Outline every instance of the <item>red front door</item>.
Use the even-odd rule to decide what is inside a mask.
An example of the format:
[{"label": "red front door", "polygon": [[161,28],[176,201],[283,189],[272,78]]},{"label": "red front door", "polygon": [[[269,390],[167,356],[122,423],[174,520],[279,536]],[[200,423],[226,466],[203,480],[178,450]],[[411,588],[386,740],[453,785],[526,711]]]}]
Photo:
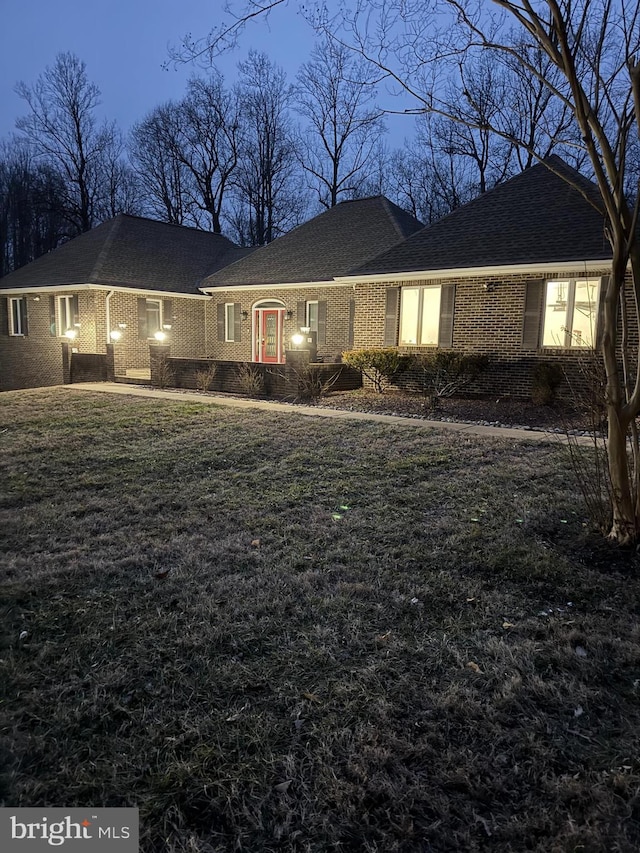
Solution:
[{"label": "red front door", "polygon": [[262,310],[260,360],[264,363],[279,363],[279,318],[280,310]]}]

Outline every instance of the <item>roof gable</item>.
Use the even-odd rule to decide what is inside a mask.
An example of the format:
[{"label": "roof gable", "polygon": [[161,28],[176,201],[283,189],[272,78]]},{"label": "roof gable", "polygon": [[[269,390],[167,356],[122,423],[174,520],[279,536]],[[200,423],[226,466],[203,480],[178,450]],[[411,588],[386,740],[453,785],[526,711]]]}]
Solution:
[{"label": "roof gable", "polygon": [[597,187],[554,155],[500,185],[411,236],[401,244],[352,269],[350,275],[367,275],[570,261],[611,259],[611,249],[605,236],[603,215],[595,207],[602,203]]},{"label": "roof gable", "polygon": [[250,256],[207,278],[202,287],[296,283],[332,280],[336,276],[344,275],[356,264],[363,263],[384,248],[390,248],[422,227],[418,220],[382,196],[342,202],[256,251]]},{"label": "roof gable", "polygon": [[88,284],[172,292],[199,293],[199,286],[205,276],[234,261],[247,253],[222,235],[122,214],[71,240],[1,279],[0,288],[5,289],[28,287],[70,286]]}]

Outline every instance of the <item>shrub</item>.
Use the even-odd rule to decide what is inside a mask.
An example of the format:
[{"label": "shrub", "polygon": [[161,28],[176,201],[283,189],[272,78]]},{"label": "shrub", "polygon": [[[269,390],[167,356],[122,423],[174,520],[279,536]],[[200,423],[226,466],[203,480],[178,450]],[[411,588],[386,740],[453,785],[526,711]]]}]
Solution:
[{"label": "shrub", "polygon": [[174,386],[174,374],[167,359],[160,358],[154,373],[155,384],[162,390],[170,386]]},{"label": "shrub", "polygon": [[293,369],[293,374],[297,381],[297,395],[295,399],[296,402],[306,401],[313,404],[329,393],[339,377],[341,372],[341,367],[333,373],[328,374],[319,367],[308,366],[301,370]]},{"label": "shrub", "polygon": [[557,390],[561,383],[563,378],[563,373],[562,369],[558,364],[546,362],[538,362],[533,369],[533,379],[531,396],[534,403],[538,405],[551,405],[555,400]]},{"label": "shrub", "polygon": [[482,355],[448,351],[437,351],[428,353],[418,354],[412,357],[412,365],[417,371],[420,377],[421,390],[425,398],[425,407],[432,409],[437,408],[440,399],[454,396],[473,383],[481,373],[487,369],[489,362],[487,355]]},{"label": "shrub", "polygon": [[409,364],[409,357],[392,348],[376,348],[347,351],[342,354],[343,362],[353,368],[360,370],[364,376],[370,380],[377,392],[382,393],[387,386],[395,379],[397,375],[406,370]]},{"label": "shrub", "polygon": [[195,375],[196,389],[202,393],[207,393],[210,389],[217,373],[217,365],[214,363],[210,363],[206,369],[198,370]]},{"label": "shrub", "polygon": [[248,396],[260,396],[264,394],[264,378],[260,369],[247,363],[242,363],[237,370],[237,379],[242,393]]}]

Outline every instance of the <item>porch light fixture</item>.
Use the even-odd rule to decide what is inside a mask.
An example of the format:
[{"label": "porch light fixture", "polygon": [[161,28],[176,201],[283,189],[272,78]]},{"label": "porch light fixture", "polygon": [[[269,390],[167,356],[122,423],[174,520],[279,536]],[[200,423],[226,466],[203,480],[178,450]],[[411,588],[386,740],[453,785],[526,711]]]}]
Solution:
[{"label": "porch light fixture", "polygon": [[289,321],[290,320],[292,319],[294,314],[293,310],[287,310],[286,313],[286,317]]},{"label": "porch light fixture", "polygon": [[115,329],[110,331],[110,339],[114,342],[116,342],[120,340],[122,336],[122,332],[118,329]]},{"label": "porch light fixture", "polygon": [[291,340],[294,346],[298,347],[301,346],[304,341],[304,337],[301,333],[297,333],[293,335],[292,334]]},{"label": "porch light fixture", "polygon": [[494,292],[496,288],[496,286],[495,282],[485,282],[482,286],[484,292]]},{"label": "porch light fixture", "polygon": [[154,339],[159,342],[163,342],[166,338],[167,337],[165,332],[160,330],[156,331],[154,335]]},{"label": "porch light fixture", "polygon": [[74,340],[77,336],[77,330],[73,329],[70,328],[65,331],[64,335],[67,339],[72,340]]},{"label": "porch light fixture", "polygon": [[248,310],[242,310],[241,313],[243,319],[246,320],[248,319],[249,314]]}]

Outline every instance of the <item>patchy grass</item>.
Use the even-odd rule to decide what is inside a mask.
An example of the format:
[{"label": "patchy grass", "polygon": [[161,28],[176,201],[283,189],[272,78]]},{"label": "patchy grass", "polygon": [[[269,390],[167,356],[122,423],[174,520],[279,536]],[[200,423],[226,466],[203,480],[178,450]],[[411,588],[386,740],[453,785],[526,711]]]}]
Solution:
[{"label": "patchy grass", "polygon": [[4,394],[0,399],[2,569],[3,573],[0,664],[2,797],[5,805],[139,806],[143,851],[404,851],[637,851],[640,847],[640,593],[636,557],[608,550],[589,535],[564,452],[559,447],[386,426],[55,390]]}]

